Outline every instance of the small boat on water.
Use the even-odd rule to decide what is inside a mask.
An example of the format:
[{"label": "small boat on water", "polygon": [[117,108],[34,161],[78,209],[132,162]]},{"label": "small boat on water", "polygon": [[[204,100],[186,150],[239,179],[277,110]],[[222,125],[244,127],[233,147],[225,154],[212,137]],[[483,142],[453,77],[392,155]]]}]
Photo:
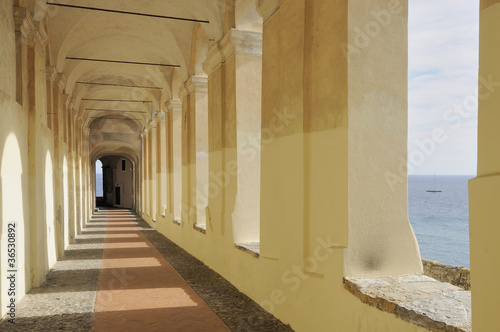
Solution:
[{"label": "small boat on water", "polygon": [[439,190],[436,190],[436,174],[434,174],[433,189],[431,190],[426,190],[426,192],[433,193],[439,193],[443,191]]}]

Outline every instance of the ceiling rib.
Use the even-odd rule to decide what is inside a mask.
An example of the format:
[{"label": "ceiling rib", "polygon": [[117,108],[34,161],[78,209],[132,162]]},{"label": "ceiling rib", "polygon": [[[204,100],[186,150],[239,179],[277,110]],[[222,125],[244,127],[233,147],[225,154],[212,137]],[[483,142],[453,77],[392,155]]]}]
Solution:
[{"label": "ceiling rib", "polygon": [[83,101],[94,101],[111,102],[129,102],[140,103],[138,102],[145,103],[150,103],[153,101],[145,100],[125,100],[107,99],[97,99],[85,98],[80,99]]},{"label": "ceiling rib", "polygon": [[207,20],[201,20],[197,19],[187,18],[168,16],[149,14],[124,11],[101,8],[82,6],[64,4],[48,2],[47,5],[57,6],[70,8],[79,9],[98,11],[113,13],[122,14],[141,16],[154,18],[158,18],[174,20],[193,22],[204,23],[211,23]]},{"label": "ceiling rib", "polygon": [[180,65],[174,64],[167,64],[155,63],[143,62],[127,61],[119,60],[99,59],[90,58],[72,57],[66,57],[67,60],[89,61],[95,62],[99,62],[116,63],[123,64],[142,65],[153,66],[174,67],[180,67]]},{"label": "ceiling rib", "polygon": [[130,113],[141,113],[145,114],[148,112],[140,111],[134,111],[122,110],[104,109],[95,109],[87,108],[84,110],[93,111],[100,111],[113,112]]},{"label": "ceiling rib", "polygon": [[124,121],[141,121],[141,119],[129,118],[115,117],[111,117],[98,116],[94,117],[89,117],[92,119],[116,119]]},{"label": "ceiling rib", "polygon": [[134,88],[151,89],[158,89],[158,90],[162,89],[161,87],[151,86],[141,86],[129,85],[117,84],[107,83],[87,82],[77,81],[76,84],[95,85],[107,86],[126,87]]}]

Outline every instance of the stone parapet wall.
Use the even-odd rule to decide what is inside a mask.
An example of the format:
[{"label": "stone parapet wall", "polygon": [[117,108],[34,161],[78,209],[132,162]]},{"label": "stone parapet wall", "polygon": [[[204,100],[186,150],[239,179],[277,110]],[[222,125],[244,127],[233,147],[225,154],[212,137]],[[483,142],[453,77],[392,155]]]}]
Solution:
[{"label": "stone parapet wall", "polygon": [[433,278],[439,281],[444,282],[450,283],[461,288],[465,290],[471,290],[470,279],[470,270],[466,268],[462,267],[458,267],[440,263],[435,261],[427,260],[423,259],[422,261],[425,275]]}]

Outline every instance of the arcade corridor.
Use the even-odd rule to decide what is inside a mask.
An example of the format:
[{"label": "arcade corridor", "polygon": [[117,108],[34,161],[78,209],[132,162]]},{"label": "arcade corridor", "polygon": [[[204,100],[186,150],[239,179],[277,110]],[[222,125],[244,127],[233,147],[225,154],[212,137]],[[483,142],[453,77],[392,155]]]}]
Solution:
[{"label": "arcade corridor", "polygon": [[[106,331],[124,324],[133,331],[167,324],[188,331],[287,331],[286,325],[299,332],[344,332],[348,331],[423,332],[433,329],[482,332],[497,324],[500,267],[495,263],[500,255],[500,156],[498,149],[500,138],[500,61],[499,34],[500,0],[481,0],[479,73],[488,84],[479,88],[478,177],[469,182],[471,265],[471,292],[425,277],[418,244],[408,218],[408,0],[0,0],[0,315],[5,319],[14,317],[29,330],[46,327]],[[103,165],[103,197],[96,198],[96,160]],[[383,299],[367,293],[367,286],[382,287]],[[94,212],[98,204],[117,209]]]},{"label": "arcade corridor", "polygon": [[215,272],[157,232],[130,210],[116,209],[99,209],[73,244],[68,247],[64,255],[49,273],[43,285],[30,291],[19,304],[19,313],[14,326],[6,321],[0,322],[0,331],[29,331],[33,332],[60,331],[194,331],[204,332],[219,331],[293,331],[264,310]]}]

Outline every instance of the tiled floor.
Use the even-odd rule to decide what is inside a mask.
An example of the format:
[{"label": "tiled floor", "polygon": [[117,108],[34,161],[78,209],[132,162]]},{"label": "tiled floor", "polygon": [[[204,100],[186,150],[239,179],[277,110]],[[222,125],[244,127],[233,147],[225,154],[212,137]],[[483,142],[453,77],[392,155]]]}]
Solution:
[{"label": "tiled floor", "polygon": [[18,304],[16,324],[10,324],[6,320],[0,321],[0,331],[185,331],[289,332],[293,330],[267,312],[214,271],[152,228],[135,214],[127,210],[108,209],[97,212],[51,270],[42,286],[31,290]]},{"label": "tiled floor", "polygon": [[94,312],[93,331],[141,331],[152,330],[191,331],[230,331],[227,327],[210,308],[145,237],[138,228],[133,215],[126,211],[109,211],[106,220],[101,222],[106,228],[103,257]]}]

